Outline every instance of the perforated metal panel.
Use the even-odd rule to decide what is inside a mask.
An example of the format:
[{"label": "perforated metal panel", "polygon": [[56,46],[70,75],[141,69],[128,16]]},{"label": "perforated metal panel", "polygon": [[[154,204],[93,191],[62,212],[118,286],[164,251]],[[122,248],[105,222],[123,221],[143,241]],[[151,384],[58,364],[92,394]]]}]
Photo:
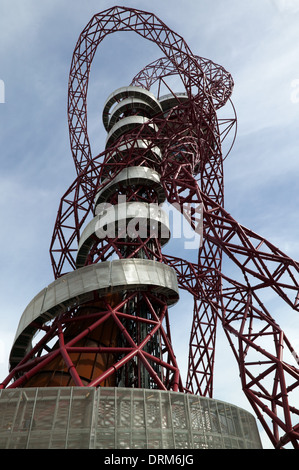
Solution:
[{"label": "perforated metal panel", "polygon": [[14,449],[27,448],[43,449],[47,448],[134,449],[157,449],[262,448],[255,420],[250,413],[233,405],[216,400],[178,393],[143,389],[66,387],[64,388],[35,388],[2,390],[0,397],[0,448]]}]

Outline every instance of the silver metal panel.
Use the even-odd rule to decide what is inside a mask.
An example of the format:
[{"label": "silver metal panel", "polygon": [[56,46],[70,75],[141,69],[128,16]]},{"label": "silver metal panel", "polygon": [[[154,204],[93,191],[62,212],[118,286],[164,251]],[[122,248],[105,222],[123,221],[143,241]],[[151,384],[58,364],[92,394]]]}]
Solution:
[{"label": "silver metal panel", "polygon": [[151,142],[145,139],[138,139],[131,142],[127,142],[123,144],[118,147],[119,152],[124,152],[133,148],[137,149],[146,150],[150,151],[150,152],[154,153],[158,160],[162,160],[162,153],[159,147],[151,145]]},{"label": "silver metal panel", "polygon": [[27,307],[27,314],[26,316],[22,316],[19,322],[19,325],[20,331],[23,331],[29,323],[30,324],[36,318],[38,317],[40,312],[43,307],[45,294],[47,288],[45,288],[37,294],[32,300]]},{"label": "silver metal panel", "polygon": [[[98,265],[91,265],[89,269],[85,271],[85,268],[81,270],[77,270],[73,272],[79,271],[80,274],[83,278],[83,287],[84,285],[83,291],[79,296],[87,292],[98,290],[101,294],[101,292],[105,293],[107,291],[110,284],[111,270],[111,263],[101,263]],[[98,266],[102,266],[99,269]]]},{"label": "silver metal panel", "polygon": [[[128,152],[135,152],[139,149],[146,158],[152,162],[156,163],[162,161],[162,153],[159,147],[152,145],[151,142],[145,139],[139,139],[131,141],[126,141],[123,145],[123,143],[116,148],[118,149],[113,152],[107,162],[108,166],[114,163],[122,160],[124,154]],[[107,168],[107,172],[109,171]],[[105,175],[105,171],[103,174]]]},{"label": "silver metal panel", "polygon": [[144,112],[152,117],[157,113],[156,105],[154,108],[151,103],[147,103],[144,99],[130,97],[123,100],[114,107],[109,118],[107,125],[107,129],[108,133],[118,120],[120,120],[123,113],[128,111],[129,109],[133,110],[137,110]]},{"label": "silver metal panel", "polygon": [[69,293],[70,298],[74,298],[82,293],[82,291],[87,290],[87,284],[86,286],[87,280],[87,275],[85,279],[85,280],[81,277],[83,276],[73,276],[72,281],[68,283],[68,287]]},{"label": "silver metal panel", "polygon": [[61,277],[40,292],[27,307],[21,317],[10,356],[11,365],[15,365],[26,352],[30,346],[32,338],[37,328],[31,323],[37,321],[41,324],[63,312],[67,308],[84,303],[90,294],[96,290],[101,296],[108,292],[116,292],[136,289],[140,290],[150,288],[155,292],[162,293],[166,296],[168,305],[172,305],[178,301],[178,286],[175,271],[166,265],[155,261],[143,259],[123,259],[110,262],[104,262],[78,269]]},{"label": "silver metal panel", "polygon": [[128,97],[133,97],[140,98],[144,100],[153,106],[157,113],[162,111],[161,106],[159,102],[153,94],[144,88],[132,86],[122,87],[116,90],[110,94],[105,103],[103,109],[103,124],[107,130],[107,125],[109,118],[110,110],[113,105],[119,101]]},{"label": "silver metal panel", "polygon": [[160,105],[162,106],[163,111],[167,111],[183,102],[188,100],[188,96],[186,93],[182,92],[183,93],[176,93],[175,96],[171,94],[164,95],[159,98]]}]

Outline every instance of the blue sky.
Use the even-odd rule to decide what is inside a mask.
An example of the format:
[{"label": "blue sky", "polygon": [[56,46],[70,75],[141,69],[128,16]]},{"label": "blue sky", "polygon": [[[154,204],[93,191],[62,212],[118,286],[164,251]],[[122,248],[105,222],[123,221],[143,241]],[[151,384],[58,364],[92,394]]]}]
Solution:
[{"label": "blue sky", "polygon": [[[60,198],[76,177],[70,149],[66,113],[68,76],[72,55],[78,36],[93,15],[116,4],[109,1],[80,0],[0,0],[0,79],[5,87],[4,100],[0,98],[0,242],[1,258],[0,277],[1,319],[0,342],[0,376],[6,376],[9,350],[22,312],[33,296],[53,280],[49,254],[50,242]],[[233,150],[225,162],[225,208],[242,224],[265,237],[294,259],[299,259],[299,56],[299,2],[295,0],[252,0],[248,3],[237,0],[151,0],[127,0],[125,6],[149,10],[185,39],[193,53],[210,59],[226,68],[234,78],[235,86],[232,98],[238,115],[238,134]],[[104,150],[105,133],[101,121],[101,108],[108,94],[119,86],[127,85],[135,74],[147,64],[161,55],[156,46],[131,33],[120,33],[106,39],[97,52],[91,75],[88,123],[94,154]],[[231,353],[220,330],[216,359],[215,398],[232,402],[251,411],[241,391],[238,371]],[[188,335],[192,311],[190,317],[182,319],[178,311],[173,312],[172,331],[177,356],[183,371],[187,363]],[[279,323],[295,348],[299,349],[299,316],[286,307],[277,313]],[[188,299],[182,298],[182,306],[188,303]]]}]

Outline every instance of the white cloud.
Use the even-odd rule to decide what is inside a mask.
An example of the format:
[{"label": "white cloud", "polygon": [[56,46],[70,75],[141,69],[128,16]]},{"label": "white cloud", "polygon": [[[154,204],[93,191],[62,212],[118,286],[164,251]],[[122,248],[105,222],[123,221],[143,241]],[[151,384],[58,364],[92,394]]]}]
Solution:
[{"label": "white cloud", "polygon": [[278,9],[280,13],[295,13],[299,11],[299,6],[297,0],[270,0],[273,5]]}]

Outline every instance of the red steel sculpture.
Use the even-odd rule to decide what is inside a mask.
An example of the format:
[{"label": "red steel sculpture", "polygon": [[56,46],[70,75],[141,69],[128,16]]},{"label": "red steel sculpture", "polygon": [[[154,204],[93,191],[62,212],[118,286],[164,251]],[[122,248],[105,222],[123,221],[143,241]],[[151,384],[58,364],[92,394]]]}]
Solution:
[{"label": "red steel sculpture", "polygon": [[[217,322],[222,325],[239,367],[242,389],[275,448],[299,447],[298,407],[293,401],[299,385],[298,357],[284,333],[266,308],[262,292],[271,289],[293,309],[299,310],[298,264],[261,236],[242,226],[224,210],[223,141],[236,132],[236,117],[220,120],[216,114],[230,99],[233,87],[232,77],[225,69],[209,60],[194,55],[184,40],[151,13],[117,6],[95,15],[81,33],[74,51],[69,78],[68,109],[70,141],[77,177],[61,199],[50,249],[55,281],[32,301],[20,323],[10,358],[11,369],[1,388],[39,386],[118,386],[155,388],[212,397]],[[105,150],[96,156],[92,155],[87,129],[87,91],[92,60],[101,41],[108,35],[120,31],[132,31],[158,45],[163,57],[148,65],[126,86],[111,94],[104,106],[103,121],[108,133]],[[141,227],[148,226],[149,212],[166,200],[183,214],[195,232],[203,232],[195,262],[163,254],[162,247],[170,236],[163,210],[157,210],[151,218],[151,233],[142,236]],[[171,341],[168,308],[179,299],[176,284],[193,295],[194,305],[186,386],[182,381]],[[184,87],[184,93],[173,92],[168,82],[179,78]],[[133,234],[128,234],[128,225],[137,215],[139,223]],[[117,221],[117,233],[110,233],[107,227],[113,222]],[[155,98],[150,91],[154,85],[159,91]],[[234,278],[229,278],[230,266],[234,266]],[[161,89],[169,91],[167,95],[160,96]]]}]

